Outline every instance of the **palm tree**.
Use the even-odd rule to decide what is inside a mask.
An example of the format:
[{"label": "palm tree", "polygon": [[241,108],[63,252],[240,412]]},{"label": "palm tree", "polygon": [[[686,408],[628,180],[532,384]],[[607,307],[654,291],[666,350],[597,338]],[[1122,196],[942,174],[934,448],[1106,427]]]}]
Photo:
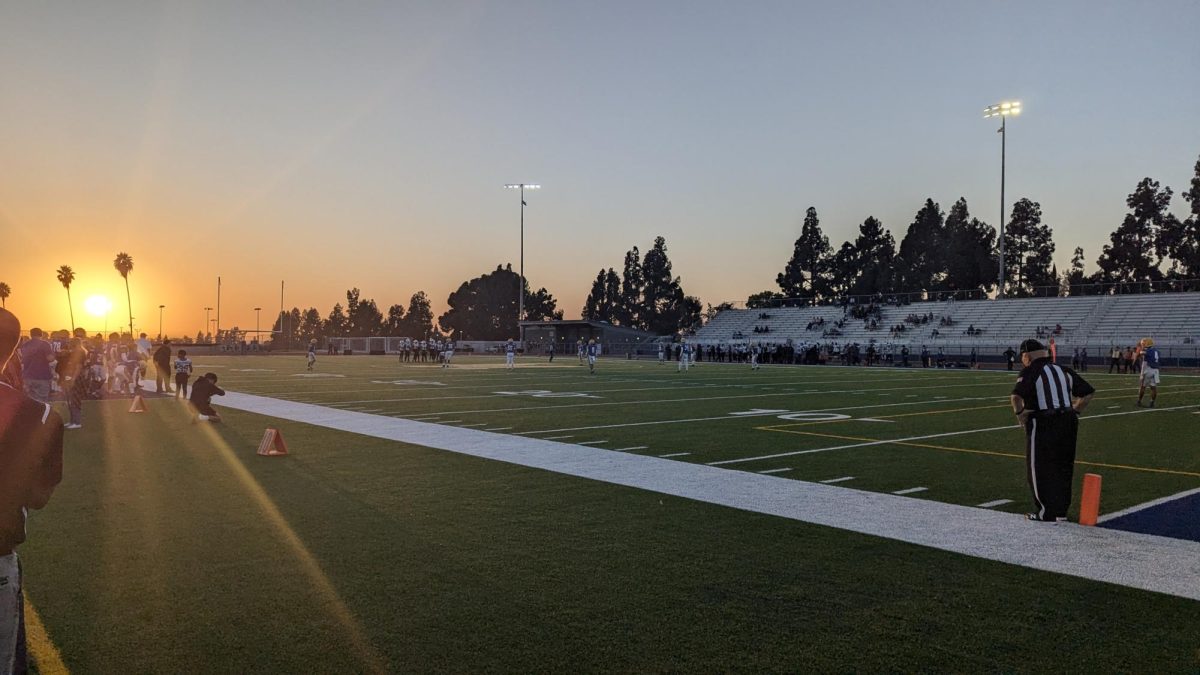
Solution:
[{"label": "palm tree", "polygon": [[5,307],[6,299],[11,295],[11,289],[7,283],[0,282],[0,308]]},{"label": "palm tree", "polygon": [[128,279],[128,275],[133,268],[134,264],[131,256],[124,252],[119,252],[114,261],[114,266],[124,279],[127,292],[127,304],[129,319],[130,336],[133,336],[132,313]]},{"label": "palm tree", "polygon": [[65,287],[68,297],[68,302],[70,314],[72,334],[75,328],[73,317],[73,307],[70,295],[70,286],[75,278],[75,274],[69,265],[62,265],[57,271],[57,279]]}]

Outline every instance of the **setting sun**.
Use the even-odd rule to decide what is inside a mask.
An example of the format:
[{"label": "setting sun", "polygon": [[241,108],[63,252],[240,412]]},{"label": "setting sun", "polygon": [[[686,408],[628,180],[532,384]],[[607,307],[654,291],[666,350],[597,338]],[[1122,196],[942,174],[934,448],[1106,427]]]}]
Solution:
[{"label": "setting sun", "polygon": [[112,302],[104,296],[94,295],[86,299],[84,303],[85,308],[92,316],[101,317],[106,316],[112,308]]}]

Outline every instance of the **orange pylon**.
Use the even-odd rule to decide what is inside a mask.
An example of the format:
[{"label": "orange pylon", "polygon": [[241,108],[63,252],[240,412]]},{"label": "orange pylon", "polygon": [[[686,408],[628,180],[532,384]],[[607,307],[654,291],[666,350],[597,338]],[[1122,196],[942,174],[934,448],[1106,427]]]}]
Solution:
[{"label": "orange pylon", "polygon": [[1088,473],[1084,475],[1079,523],[1086,526],[1095,526],[1098,518],[1101,494],[1102,478],[1099,474]]}]

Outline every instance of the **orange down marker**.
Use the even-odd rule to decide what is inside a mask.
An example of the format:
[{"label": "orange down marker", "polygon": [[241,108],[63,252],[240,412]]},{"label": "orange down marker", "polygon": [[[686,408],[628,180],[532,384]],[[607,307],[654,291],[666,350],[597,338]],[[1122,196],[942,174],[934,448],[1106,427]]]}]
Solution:
[{"label": "orange down marker", "polygon": [[1087,526],[1095,526],[1098,518],[1101,494],[1102,478],[1099,474],[1088,473],[1084,475],[1080,511],[1079,524]]}]

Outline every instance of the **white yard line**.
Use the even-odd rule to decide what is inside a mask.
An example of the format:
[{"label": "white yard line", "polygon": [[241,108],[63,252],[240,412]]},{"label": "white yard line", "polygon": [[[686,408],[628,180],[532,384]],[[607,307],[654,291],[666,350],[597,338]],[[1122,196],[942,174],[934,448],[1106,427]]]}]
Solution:
[{"label": "white yard line", "polygon": [[657,457],[662,458],[669,458],[685,456],[692,454],[689,452],[677,452],[675,453],[664,454]]},{"label": "white yard line", "polygon": [[495,432],[511,430],[514,427],[496,427],[492,428],[488,428],[482,430],[484,431],[491,432]]},{"label": "white yard line", "polygon": [[[648,446],[631,446],[630,447],[620,448],[616,448],[612,450],[619,452],[632,451],[648,449]],[[682,453],[685,454],[690,454],[688,453]]]},{"label": "white yard line", "polygon": [[1065,524],[1049,527],[1030,526],[1023,516],[923,499],[914,499],[671,460],[593,448],[582,454],[579,446],[538,439],[358,413],[319,406],[230,392],[218,405],[288,420],[458,453],[810,523],[1057,573],[1200,600],[1200,543],[1124,531]]},{"label": "white yard line", "polygon": [[984,503],[978,504],[976,508],[992,508],[1010,503],[1014,500],[1008,499],[999,499],[997,500],[989,501]]},{"label": "white yard line", "polygon": [[818,482],[825,484],[833,484],[853,480],[856,478],[852,476],[846,476],[837,478],[824,480]]},{"label": "white yard line", "polygon": [[587,441],[576,443],[579,445],[600,445],[609,443],[609,440],[597,440],[595,441]]},{"label": "white yard line", "polygon": [[[686,423],[709,421],[732,420],[756,417],[768,417],[790,412],[787,410],[764,410],[760,412],[741,412],[701,418],[677,418],[639,422],[619,423],[579,427],[561,428],[522,432],[518,435],[527,435],[568,431],[575,431]],[[968,397],[948,400],[928,400],[881,404],[814,409],[802,409],[803,412],[814,413],[899,407],[931,404],[991,400],[985,397]]]},{"label": "white yard line", "polygon": [[794,469],[790,467],[785,468],[781,468],[765,470],[760,471],[757,473],[764,474],[774,474],[791,471]]},{"label": "white yard line", "polygon": [[928,490],[928,487],[915,487],[911,488],[895,491],[890,494],[897,495],[904,495],[921,492]]},{"label": "white yard line", "polygon": [[[807,454],[916,441],[965,435],[1004,430],[1014,430],[1018,428],[1013,424],[1003,426],[950,432],[918,436],[862,442],[773,454],[747,458],[741,458],[711,462],[709,466],[718,466]],[[1196,404],[1166,408],[1152,408],[1121,412],[1081,416],[1081,421],[1101,418],[1195,408],[1200,406]]]},{"label": "white yard line", "polygon": [[561,436],[547,437],[541,440],[553,441],[554,440],[563,440],[573,438],[575,437],[571,435],[567,435],[565,436]]},{"label": "white yard line", "polygon": [[486,426],[486,423],[472,423],[468,424],[463,424],[457,425],[462,428],[466,428],[479,427]]},{"label": "white yard line", "polygon": [[1132,514],[1140,511],[1200,493],[1200,488],[1196,488],[1136,505],[1122,510],[1100,516],[1097,520],[1098,524],[1111,520]]}]

